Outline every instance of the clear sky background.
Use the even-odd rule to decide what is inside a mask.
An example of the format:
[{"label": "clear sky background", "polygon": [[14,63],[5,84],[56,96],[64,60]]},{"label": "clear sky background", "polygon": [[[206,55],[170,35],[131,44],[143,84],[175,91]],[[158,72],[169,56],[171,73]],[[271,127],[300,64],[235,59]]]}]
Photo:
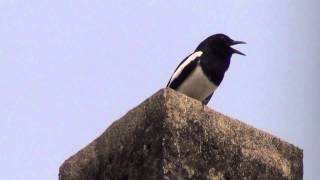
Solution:
[{"label": "clear sky background", "polygon": [[65,159],[71,156],[101,134],[109,125],[145,99],[165,86],[173,71],[182,59],[194,50],[200,41],[210,35],[222,32],[234,39],[246,41],[248,45],[240,45],[236,47],[246,53],[246,57],[235,55],[224,80],[209,104],[211,108],[268,132],[300,147],[304,150],[304,178],[308,180],[320,178],[320,140],[319,136],[320,64],[319,54],[320,48],[320,24],[319,1],[284,0],[256,1],[211,1],[124,1],[110,2],[97,0],[83,1],[57,0],[53,1],[43,0],[20,1],[16,0],[0,0],[0,158],[1,180],[16,180],[20,179],[35,180],[54,180],[58,178],[58,169]]}]

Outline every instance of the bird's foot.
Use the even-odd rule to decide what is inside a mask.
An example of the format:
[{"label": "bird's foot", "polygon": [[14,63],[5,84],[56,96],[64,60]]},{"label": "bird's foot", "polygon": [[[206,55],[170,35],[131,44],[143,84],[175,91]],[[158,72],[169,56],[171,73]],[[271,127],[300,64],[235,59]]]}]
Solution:
[{"label": "bird's foot", "polygon": [[202,106],[202,111],[206,110],[205,109],[206,104],[202,103],[201,102]]}]

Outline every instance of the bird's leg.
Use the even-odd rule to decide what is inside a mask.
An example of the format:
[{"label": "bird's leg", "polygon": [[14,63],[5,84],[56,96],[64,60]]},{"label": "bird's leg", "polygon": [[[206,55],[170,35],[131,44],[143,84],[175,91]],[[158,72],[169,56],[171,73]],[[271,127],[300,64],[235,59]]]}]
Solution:
[{"label": "bird's leg", "polygon": [[206,110],[205,109],[206,104],[202,102],[201,101],[202,107],[202,111]]}]

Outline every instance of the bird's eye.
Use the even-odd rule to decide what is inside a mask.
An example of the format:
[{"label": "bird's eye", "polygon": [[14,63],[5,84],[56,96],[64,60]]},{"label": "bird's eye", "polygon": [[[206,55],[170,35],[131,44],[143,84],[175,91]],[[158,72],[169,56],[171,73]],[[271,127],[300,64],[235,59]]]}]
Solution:
[{"label": "bird's eye", "polygon": [[220,40],[222,41],[226,41],[228,39],[224,36],[220,36]]}]

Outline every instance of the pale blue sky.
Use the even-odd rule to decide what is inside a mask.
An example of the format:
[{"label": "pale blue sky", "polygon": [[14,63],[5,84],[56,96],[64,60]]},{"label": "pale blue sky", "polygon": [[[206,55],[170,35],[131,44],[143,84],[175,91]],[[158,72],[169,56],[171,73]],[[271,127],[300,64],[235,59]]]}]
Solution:
[{"label": "pale blue sky", "polygon": [[318,136],[320,111],[319,112],[320,88],[319,83],[320,71],[319,47],[320,18],[319,9],[320,3],[315,0],[303,1],[293,0],[271,1],[177,1],[173,2],[155,1],[134,1],[111,2],[95,0],[86,1],[54,0],[56,1],[40,0],[23,1],[15,0],[0,0],[0,158],[1,180],[10,180],[25,179],[36,180],[40,179],[53,180],[58,178],[58,168],[64,160],[82,148],[97,137],[114,121],[148,97],[165,86],[174,69],[184,57],[193,51],[201,40],[210,35],[222,32],[234,39],[245,41],[249,44],[236,47],[246,53],[246,57],[234,56],[224,80],[209,105],[212,108],[277,136],[304,149],[304,163],[305,179],[315,179],[320,177],[320,140]]}]

